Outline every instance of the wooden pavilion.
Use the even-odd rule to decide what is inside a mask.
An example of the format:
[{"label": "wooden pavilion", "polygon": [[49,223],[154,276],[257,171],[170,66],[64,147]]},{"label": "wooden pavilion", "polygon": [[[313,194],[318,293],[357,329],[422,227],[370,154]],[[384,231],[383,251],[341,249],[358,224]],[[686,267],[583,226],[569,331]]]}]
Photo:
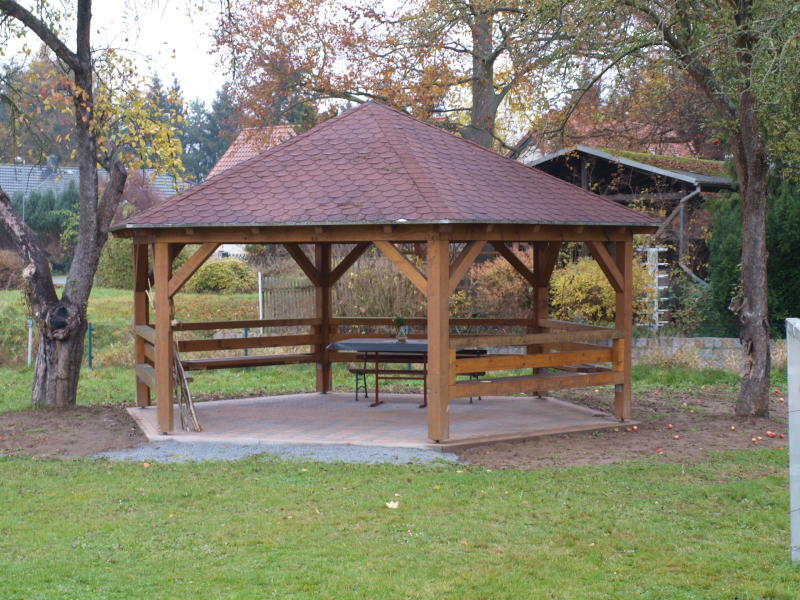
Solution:
[{"label": "wooden pavilion", "polygon": [[[336,318],[332,313],[332,287],[368,248],[374,244],[427,298],[427,316],[407,322],[423,329],[427,340],[428,438],[437,442],[449,439],[449,402],[452,398],[509,394],[615,384],[615,416],[627,420],[631,414],[631,366],[633,234],[655,232],[658,221],[377,103],[366,103],[233,167],[114,228],[114,235],[133,238],[135,271],[134,314],[137,404],[146,407],[155,393],[160,431],[167,433],[173,429],[173,336],[176,331],[303,326],[307,334],[180,340],[179,352],[308,346],[311,352],[190,359],[181,362],[186,370],[300,363],[316,364],[316,390],[323,394],[331,389],[331,364],[353,360],[327,348],[331,342],[354,335],[341,332],[346,326],[391,322],[390,318]],[[221,243],[283,244],[317,290],[314,318],[190,323],[173,322],[174,297]],[[549,282],[562,242],[584,242],[616,291],[616,325],[610,329],[548,319]],[[503,255],[532,287],[532,314],[523,319],[450,319],[449,297],[487,243]],[[456,349],[521,346],[527,349],[522,355],[491,355],[456,359]],[[426,249],[426,268],[418,269],[394,244],[412,242]],[[529,375],[456,381],[457,374],[511,370],[532,369]],[[507,244],[515,242],[530,244],[534,250],[533,268],[523,263]],[[186,263],[173,271],[172,261],[186,244],[200,245]],[[490,333],[479,335],[453,335],[452,326],[477,326]],[[350,244],[350,251],[337,265],[332,264],[332,245]],[[510,326],[523,326],[526,333],[511,335],[490,332]],[[155,287],[153,320],[146,290]],[[314,245],[313,257],[306,254],[300,244]]]}]

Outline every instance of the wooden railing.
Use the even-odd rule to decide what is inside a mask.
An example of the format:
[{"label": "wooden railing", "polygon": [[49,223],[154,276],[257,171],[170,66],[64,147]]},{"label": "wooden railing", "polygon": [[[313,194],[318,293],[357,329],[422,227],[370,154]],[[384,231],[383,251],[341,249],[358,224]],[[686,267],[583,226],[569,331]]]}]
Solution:
[{"label": "wooden railing", "polygon": [[[452,398],[481,395],[499,395],[621,383],[623,374],[614,369],[618,348],[589,342],[624,339],[624,331],[544,319],[539,322],[542,328],[546,327],[553,330],[540,333],[513,335],[464,336],[450,339],[449,391]],[[498,354],[466,358],[456,358],[456,350],[462,348],[488,348],[509,346],[541,347],[544,351],[519,355]],[[472,373],[490,373],[500,371],[516,371],[522,369],[557,369],[575,372],[571,374],[549,373],[492,377],[484,377],[476,381],[456,381],[457,375]],[[597,363],[612,363],[609,367]]]}]

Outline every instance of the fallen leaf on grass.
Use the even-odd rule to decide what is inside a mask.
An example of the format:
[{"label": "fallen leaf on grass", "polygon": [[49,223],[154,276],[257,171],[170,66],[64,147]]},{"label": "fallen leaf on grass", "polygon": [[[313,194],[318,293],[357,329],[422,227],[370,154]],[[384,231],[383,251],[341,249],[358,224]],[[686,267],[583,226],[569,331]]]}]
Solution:
[{"label": "fallen leaf on grass", "polygon": [[399,501],[390,501],[385,503],[385,506],[390,509],[395,509],[399,508]]}]

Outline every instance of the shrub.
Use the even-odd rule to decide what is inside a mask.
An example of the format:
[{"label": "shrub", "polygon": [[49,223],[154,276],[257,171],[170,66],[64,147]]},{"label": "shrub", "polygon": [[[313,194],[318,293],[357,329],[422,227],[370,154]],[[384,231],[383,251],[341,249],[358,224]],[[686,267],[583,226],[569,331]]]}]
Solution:
[{"label": "shrub", "polygon": [[[552,318],[562,320],[580,321],[592,323],[606,323],[614,321],[615,311],[615,292],[597,263],[591,258],[583,258],[554,271],[551,281],[550,297]],[[634,260],[633,270],[634,312],[634,322],[649,321],[650,304],[654,290],[652,278],[645,267],[638,261]]]},{"label": "shrub", "polygon": [[95,285],[99,287],[125,289],[133,289],[132,243],[130,239],[120,238],[109,238],[102,251],[95,276]]},{"label": "shrub", "polygon": [[[492,260],[475,264],[470,271],[475,310],[480,314],[493,317],[505,317],[509,318],[522,317],[529,314],[532,306],[532,295],[530,286],[503,256]],[[515,251],[514,252],[523,263],[529,265],[533,264],[531,252]]]},{"label": "shrub", "polygon": [[[95,277],[95,285],[99,287],[123,289],[133,289],[132,241],[128,239],[122,238],[109,238],[102,250]],[[183,265],[199,246],[191,245],[185,247],[173,262],[173,271]],[[152,268],[153,258],[151,254],[150,263]]]},{"label": "shrub", "polygon": [[[788,317],[798,316],[797,299],[800,295],[800,262],[796,259],[800,251],[800,185],[774,177],[768,181],[767,200],[766,239],[768,254],[768,294],[770,324],[773,335],[781,335],[784,330],[784,320]],[[740,292],[741,230],[741,201],[738,194],[731,194],[710,203],[714,217],[714,226],[710,244],[710,251],[711,317],[706,329],[718,335],[737,335],[738,323],[735,316],[728,308],[732,298]]]},{"label": "shrub", "polygon": [[8,250],[0,250],[0,290],[15,289],[20,289],[22,286],[22,263],[19,257],[14,251]]},{"label": "shrub", "polygon": [[186,291],[195,292],[224,293],[248,293],[257,290],[257,277],[242,260],[232,258],[228,258],[209,261],[203,265],[193,276],[186,285]]},{"label": "shrub", "polygon": [[399,273],[387,258],[373,251],[357,261],[337,283],[335,287],[335,311],[337,315],[348,316],[378,316],[389,317],[397,315],[408,317],[425,314],[425,299],[413,284],[403,275]]}]

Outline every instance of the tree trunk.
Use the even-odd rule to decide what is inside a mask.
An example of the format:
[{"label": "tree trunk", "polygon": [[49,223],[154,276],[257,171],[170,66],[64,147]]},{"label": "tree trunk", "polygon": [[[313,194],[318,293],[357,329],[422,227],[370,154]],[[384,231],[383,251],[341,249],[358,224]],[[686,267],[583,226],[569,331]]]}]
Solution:
[{"label": "tree trunk", "polygon": [[493,27],[491,14],[478,14],[471,25],[473,62],[471,91],[472,99],[472,107],[470,115],[470,125],[463,129],[463,136],[487,148],[492,148],[495,140],[494,135],[494,130],[498,105],[494,88]]},{"label": "tree trunk", "polygon": [[769,413],[770,353],[769,340],[767,269],[768,254],[766,244],[766,191],[769,166],[764,143],[757,121],[755,96],[748,90],[741,94],[738,111],[739,131],[732,143],[742,199],[742,214],[741,297],[733,300],[731,308],[738,315],[743,353],[741,389],[734,412],[740,416],[768,417]]},{"label": "tree trunk", "polygon": [[67,306],[59,302],[52,310],[40,329],[39,346],[34,373],[32,396],[33,406],[51,406],[57,408],[67,408],[75,405],[77,388],[84,350],[84,337],[87,326],[84,311],[78,306]]},{"label": "tree trunk", "polygon": [[16,19],[40,37],[72,71],[76,87],[73,98],[76,124],[76,148],[79,166],[79,237],[63,294],[58,298],[52,280],[48,259],[35,233],[14,214],[7,196],[0,188],[0,223],[7,229],[24,265],[25,294],[31,313],[39,328],[40,344],[35,367],[32,400],[33,405],[64,408],[75,405],[77,388],[84,349],[84,337],[87,326],[86,311],[100,252],[108,236],[108,228],[122,196],[127,175],[125,169],[114,159],[108,158],[102,163],[109,173],[109,179],[99,203],[97,170],[98,152],[93,123],[93,78],[91,43],[91,0],[78,0],[76,20],[76,51],[72,52],[47,25],[17,3],[9,0],[0,0],[0,14]]}]

